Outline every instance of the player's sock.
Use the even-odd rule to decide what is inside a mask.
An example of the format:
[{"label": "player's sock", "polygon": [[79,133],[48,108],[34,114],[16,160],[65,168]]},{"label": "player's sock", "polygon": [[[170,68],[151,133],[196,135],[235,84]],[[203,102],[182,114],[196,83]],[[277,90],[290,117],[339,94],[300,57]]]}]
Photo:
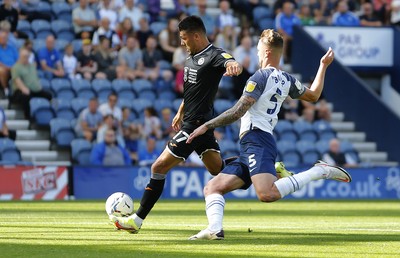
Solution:
[{"label": "player's sock", "polygon": [[212,195],[208,195],[205,199],[206,203],[206,212],[209,224],[208,229],[212,232],[217,232],[221,230],[222,230],[222,223],[224,210],[225,200],[223,196],[219,194],[210,194]]},{"label": "player's sock", "polygon": [[308,170],[300,173],[295,174],[295,175],[279,179],[274,183],[280,193],[281,197],[282,198],[289,194],[299,190],[300,189],[311,181],[321,179],[321,175],[324,171],[323,168],[319,167],[313,167]]},{"label": "player's sock", "polygon": [[146,187],[140,203],[140,206],[136,212],[137,216],[144,220],[153,207],[156,202],[157,202],[163,191],[165,180],[166,175],[164,174],[153,173],[149,183]]}]

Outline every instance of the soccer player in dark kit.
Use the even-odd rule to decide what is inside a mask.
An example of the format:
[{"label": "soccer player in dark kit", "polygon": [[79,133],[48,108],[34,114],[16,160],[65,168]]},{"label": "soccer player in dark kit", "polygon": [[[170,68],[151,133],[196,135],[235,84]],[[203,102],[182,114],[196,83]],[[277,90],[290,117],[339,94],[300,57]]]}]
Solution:
[{"label": "soccer player in dark kit", "polygon": [[168,143],[165,149],[153,164],[151,168],[151,178],[141,199],[140,206],[134,215],[127,217],[120,217],[110,216],[110,219],[118,229],[122,229],[132,233],[137,233],[141,227],[142,223],[162,194],[166,176],[169,170],[185,160],[194,150],[199,155],[208,171],[213,175],[217,175],[225,165],[221,157],[219,146],[214,136],[214,130],[210,130],[189,144],[185,143],[189,136],[196,128],[214,117],[214,111],[213,104],[222,76],[238,76],[242,71],[242,67],[230,54],[219,48],[214,47],[207,39],[205,27],[201,19],[196,16],[189,16],[182,20],[178,26],[182,45],[186,47],[189,54],[186,60],[184,70],[184,85],[183,100],[177,113],[172,122],[172,127],[177,133]]}]

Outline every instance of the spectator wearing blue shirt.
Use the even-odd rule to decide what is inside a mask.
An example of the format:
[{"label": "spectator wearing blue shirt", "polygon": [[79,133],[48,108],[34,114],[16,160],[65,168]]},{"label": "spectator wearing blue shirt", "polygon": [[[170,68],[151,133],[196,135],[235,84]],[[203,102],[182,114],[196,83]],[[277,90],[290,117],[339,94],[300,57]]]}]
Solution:
[{"label": "spectator wearing blue shirt", "polygon": [[46,46],[38,51],[38,57],[40,64],[40,66],[43,71],[48,79],[52,79],[54,77],[65,77],[65,73],[62,64],[60,56],[60,52],[56,49],[54,47],[55,43],[55,39],[54,36],[50,35],[46,37]]},{"label": "spectator wearing blue shirt", "polygon": [[93,165],[117,166],[121,166],[126,165],[126,166],[131,165],[131,159],[127,150],[123,147],[117,143],[115,131],[112,129],[107,129],[105,136],[104,141],[100,143],[94,145],[91,152],[90,159],[90,163]]},{"label": "spectator wearing blue shirt", "polygon": [[161,154],[159,150],[156,149],[156,138],[151,136],[147,138],[146,143],[147,145],[145,149],[140,149],[138,155],[139,165],[142,166],[148,166],[155,162],[155,161],[160,154]]},{"label": "spectator wearing blue shirt", "polygon": [[291,2],[285,2],[282,7],[282,11],[276,16],[275,21],[275,26],[277,31],[282,35],[284,40],[283,57],[285,63],[290,62],[291,52],[291,43],[293,35],[293,27],[297,25],[301,25],[301,21],[299,17],[295,13],[294,4]]},{"label": "spectator wearing blue shirt", "polygon": [[202,20],[205,26],[207,35],[210,41],[214,41],[216,33],[216,22],[212,16],[206,12],[207,8],[207,1],[205,0],[197,0],[196,5],[197,3],[197,10],[193,11],[194,12],[190,14],[199,16]]},{"label": "spectator wearing blue shirt", "polygon": [[18,59],[18,52],[16,48],[10,44],[8,42],[8,33],[5,31],[0,31],[0,87],[1,85],[0,94],[0,98],[4,98],[8,93],[8,82],[10,78],[11,74],[11,67],[15,64]]},{"label": "spectator wearing blue shirt", "polygon": [[348,3],[344,0],[343,0],[339,2],[338,1],[337,10],[333,15],[332,18],[332,25],[337,26],[359,26],[360,22],[358,16],[353,13],[354,12],[349,11]]}]

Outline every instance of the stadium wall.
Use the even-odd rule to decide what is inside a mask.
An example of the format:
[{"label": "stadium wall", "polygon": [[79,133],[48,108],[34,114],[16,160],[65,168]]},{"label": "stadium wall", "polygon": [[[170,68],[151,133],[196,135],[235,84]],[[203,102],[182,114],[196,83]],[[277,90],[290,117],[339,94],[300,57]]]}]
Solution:
[{"label": "stadium wall", "polygon": [[[377,142],[379,149],[387,151],[390,160],[400,162],[400,150],[399,146],[400,140],[400,122],[395,113],[386,106],[382,101],[353,71],[334,60],[327,73],[325,82],[324,95],[328,101],[334,104],[335,111],[340,111],[345,113],[345,119],[355,121],[357,129],[367,133],[367,139]],[[301,74],[304,81],[308,81],[308,79],[314,77],[318,69],[320,58],[324,55],[325,51],[315,40],[300,27],[294,28],[294,37],[292,51],[292,63],[294,72]]]}]

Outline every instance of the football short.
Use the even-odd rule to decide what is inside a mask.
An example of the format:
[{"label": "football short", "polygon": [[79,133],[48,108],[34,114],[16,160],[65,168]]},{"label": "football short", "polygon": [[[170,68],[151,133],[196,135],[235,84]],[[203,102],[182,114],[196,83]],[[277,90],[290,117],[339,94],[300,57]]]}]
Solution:
[{"label": "football short", "polygon": [[235,175],[242,179],[245,183],[241,189],[247,189],[252,185],[251,176],[262,173],[268,173],[276,176],[275,163],[277,152],[276,142],[271,134],[258,129],[254,129],[247,132],[240,140],[240,156],[224,168],[221,172],[222,173]]},{"label": "football short", "polygon": [[220,152],[219,146],[215,138],[212,130],[207,131],[206,133],[197,137],[189,144],[186,143],[186,141],[193,130],[183,127],[181,131],[180,131],[168,142],[167,147],[171,155],[181,159],[186,160],[194,150],[200,157],[202,160],[202,155],[209,150],[213,151]]}]

